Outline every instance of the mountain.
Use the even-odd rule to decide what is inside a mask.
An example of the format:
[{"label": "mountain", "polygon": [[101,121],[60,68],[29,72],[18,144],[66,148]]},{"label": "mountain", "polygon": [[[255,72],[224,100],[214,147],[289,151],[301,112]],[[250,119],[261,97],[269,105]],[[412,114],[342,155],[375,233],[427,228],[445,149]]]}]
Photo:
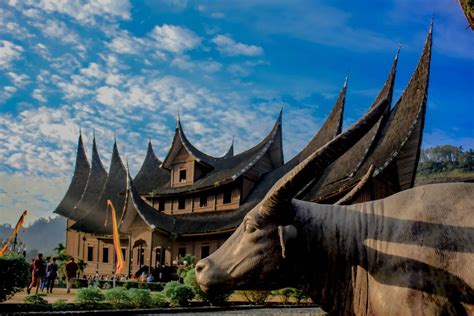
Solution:
[{"label": "mountain", "polygon": [[[60,242],[65,243],[66,229],[66,220],[62,217],[55,217],[51,218],[41,218],[32,223],[31,225],[21,229],[18,235],[19,244],[24,243],[28,252],[36,249],[37,251],[46,255],[53,253],[53,248],[57,246]],[[0,240],[4,241],[12,231],[13,227],[9,224],[0,224]]]}]

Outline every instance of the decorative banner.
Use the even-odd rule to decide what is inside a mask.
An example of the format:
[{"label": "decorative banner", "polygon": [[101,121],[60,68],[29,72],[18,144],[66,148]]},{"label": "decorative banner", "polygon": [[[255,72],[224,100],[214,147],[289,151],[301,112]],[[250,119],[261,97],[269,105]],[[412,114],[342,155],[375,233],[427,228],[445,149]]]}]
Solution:
[{"label": "decorative banner", "polygon": [[116,216],[116,212],[111,200],[107,200],[107,206],[110,207],[111,211],[112,222],[113,240],[116,257],[116,269],[115,274],[116,274],[120,273],[123,269],[125,264],[121,248],[120,239],[117,222]]},{"label": "decorative banner", "polygon": [[7,240],[6,244],[3,247],[0,251],[0,256],[3,256],[7,252],[8,246],[15,237],[24,223],[26,215],[27,215],[28,211],[29,210],[25,210],[22,214],[15,227]]}]

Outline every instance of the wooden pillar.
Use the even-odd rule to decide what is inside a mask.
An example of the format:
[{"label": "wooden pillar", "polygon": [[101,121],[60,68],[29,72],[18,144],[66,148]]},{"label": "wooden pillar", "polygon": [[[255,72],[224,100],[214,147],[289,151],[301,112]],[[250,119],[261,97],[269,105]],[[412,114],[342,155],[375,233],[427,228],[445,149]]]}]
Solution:
[{"label": "wooden pillar", "polygon": [[153,247],[153,229],[151,232],[150,245],[149,258],[149,262],[148,267],[149,265],[148,274],[152,273],[151,272],[152,259]]},{"label": "wooden pillar", "polygon": [[96,270],[99,271],[99,263],[100,247],[100,241],[101,240],[97,239],[97,256],[96,260],[97,258]]},{"label": "wooden pillar", "polygon": [[131,239],[131,235],[129,235],[129,239],[128,256],[128,278],[132,277],[131,276],[131,264],[132,250]]}]

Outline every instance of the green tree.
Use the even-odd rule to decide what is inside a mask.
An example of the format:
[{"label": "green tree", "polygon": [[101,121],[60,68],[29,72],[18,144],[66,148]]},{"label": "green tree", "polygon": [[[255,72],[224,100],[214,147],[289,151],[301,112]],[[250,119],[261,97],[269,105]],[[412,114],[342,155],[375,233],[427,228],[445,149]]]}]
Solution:
[{"label": "green tree", "polygon": [[0,302],[5,300],[15,293],[19,291],[28,285],[30,278],[30,269],[29,265],[23,257],[14,253],[4,256],[0,257]]},{"label": "green tree", "polygon": [[85,267],[86,269],[87,264],[88,263],[83,260],[84,259],[79,259],[77,263],[78,268],[79,276],[83,276],[82,275],[84,272]]}]

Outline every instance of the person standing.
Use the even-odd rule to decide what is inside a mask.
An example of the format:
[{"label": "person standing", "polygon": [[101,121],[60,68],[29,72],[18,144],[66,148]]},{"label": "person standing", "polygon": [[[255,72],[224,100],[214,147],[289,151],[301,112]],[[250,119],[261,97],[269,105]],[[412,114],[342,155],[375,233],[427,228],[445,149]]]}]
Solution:
[{"label": "person standing", "polygon": [[76,263],[75,262],[73,257],[71,257],[69,262],[66,264],[66,268],[67,286],[67,293],[70,293],[70,289],[72,286],[73,278],[75,278],[77,273],[78,267]]},{"label": "person standing", "polygon": [[44,262],[43,260],[43,262],[45,269],[45,273],[41,278],[40,289],[42,293],[47,285],[47,267],[50,262],[51,262],[51,258],[49,255]]},{"label": "person standing", "polygon": [[56,263],[57,258],[53,257],[55,258],[52,258],[52,262],[49,263],[47,267],[47,292],[52,293],[52,290],[54,286],[55,281],[57,277],[58,266]]},{"label": "person standing", "polygon": [[27,289],[27,293],[30,294],[32,288],[36,286],[36,294],[38,294],[39,286],[40,288],[41,279],[45,274],[45,265],[43,260],[43,256],[40,252],[37,257],[38,258],[34,260],[32,267],[32,281],[30,285],[29,285]]}]

